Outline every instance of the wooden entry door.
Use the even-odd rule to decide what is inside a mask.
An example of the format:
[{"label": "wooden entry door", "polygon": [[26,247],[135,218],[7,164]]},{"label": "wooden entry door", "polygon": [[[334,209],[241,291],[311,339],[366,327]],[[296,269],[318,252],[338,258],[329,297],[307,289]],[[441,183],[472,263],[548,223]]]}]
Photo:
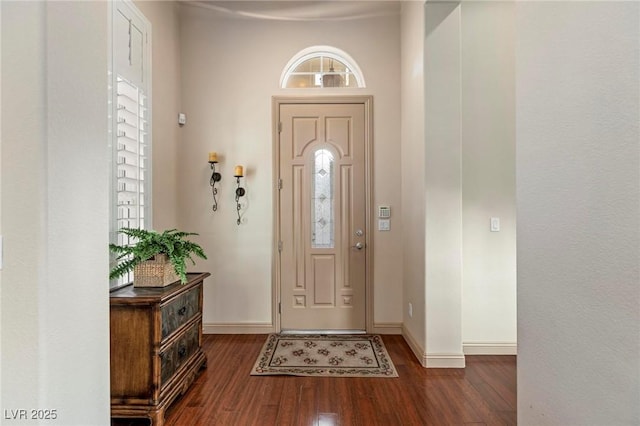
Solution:
[{"label": "wooden entry door", "polygon": [[279,104],[279,222],[280,320],[281,330],[366,330],[367,228],[367,194],[366,151],[367,126],[366,107],[364,103]]}]

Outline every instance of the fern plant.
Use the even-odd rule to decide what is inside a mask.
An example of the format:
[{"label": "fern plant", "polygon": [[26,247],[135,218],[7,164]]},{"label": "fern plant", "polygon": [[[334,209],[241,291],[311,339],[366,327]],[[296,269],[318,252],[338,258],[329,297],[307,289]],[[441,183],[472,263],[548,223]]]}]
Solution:
[{"label": "fern plant", "polygon": [[207,259],[203,249],[197,244],[190,241],[185,238],[191,235],[199,235],[195,233],[179,231],[175,229],[167,230],[161,233],[149,230],[130,228],[122,228],[119,232],[137,240],[134,245],[125,245],[109,244],[110,250],[117,254],[118,263],[110,272],[109,279],[115,279],[132,270],[137,265],[159,254],[166,254],[176,273],[183,284],[187,282],[186,273],[186,260],[188,259],[195,265],[192,255]]}]

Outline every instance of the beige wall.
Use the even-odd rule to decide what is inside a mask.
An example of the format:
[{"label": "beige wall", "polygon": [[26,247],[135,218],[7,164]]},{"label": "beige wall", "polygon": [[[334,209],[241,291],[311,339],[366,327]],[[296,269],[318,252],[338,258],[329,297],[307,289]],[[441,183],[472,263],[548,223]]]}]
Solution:
[{"label": "beige wall", "polygon": [[640,4],[635,2],[520,2],[516,5],[517,23],[517,105],[518,290],[518,425],[640,425],[640,120]]},{"label": "beige wall", "polygon": [[[0,136],[0,238],[2,238],[2,177],[2,139]],[[2,68],[2,34],[0,30],[0,71]],[[2,269],[0,266],[0,305],[2,298]],[[2,380],[0,379],[0,406],[2,406]],[[0,108],[0,135],[2,135],[2,114]],[[0,101],[2,98],[2,85],[0,81]],[[0,7],[0,24],[2,21],[2,7]],[[0,313],[0,330],[2,330],[2,316]],[[2,377],[2,364],[0,361],[0,378]],[[0,337],[0,353],[2,353],[2,340]],[[0,249],[2,248],[3,240],[0,240]]]},{"label": "beige wall", "polygon": [[[403,266],[403,302],[402,306],[403,324],[403,333],[411,344],[414,351],[423,364],[426,344],[425,317],[426,300],[425,295],[425,172],[424,119],[425,115],[424,100],[424,6],[422,2],[402,2],[402,56],[401,77],[402,113],[402,184]],[[409,316],[409,303],[412,307],[412,314]]]},{"label": "beige wall", "polygon": [[[402,75],[403,191],[405,238],[404,333],[421,361],[428,366],[464,366],[464,353],[516,353],[515,257],[515,162],[514,9],[511,3],[475,2],[470,3],[444,2],[428,4],[403,2],[403,70]],[[501,231],[495,234],[489,231],[489,217],[501,218]],[[409,302],[413,308],[413,318],[407,314]]]},{"label": "beige wall", "polygon": [[[461,7],[461,62],[462,218],[462,256],[463,260],[462,283],[462,310],[463,342],[465,353],[516,353],[516,271],[515,126],[515,10],[513,2],[464,2]],[[499,217],[501,228],[499,232],[490,232],[490,217]]]},{"label": "beige wall", "polygon": [[[213,326],[243,326],[245,330],[269,330],[271,326],[273,189],[271,96],[302,95],[306,92],[279,89],[279,81],[284,65],[301,49],[314,45],[332,45],[349,53],[364,71],[367,89],[326,92],[336,94],[370,94],[374,96],[374,205],[387,204],[392,206],[392,230],[386,233],[374,231],[374,322],[383,328],[393,325],[397,331],[402,319],[402,269],[400,185],[399,20],[399,15],[358,19],[351,21],[271,21],[242,19],[191,6],[183,6],[181,32],[183,107],[188,117],[178,158],[178,212],[180,227],[201,233],[199,241],[210,256],[209,261],[198,263],[198,268],[211,271],[214,275],[205,286],[205,321],[211,331]],[[243,164],[247,170],[247,177],[242,181],[248,193],[244,200],[246,223],[236,226],[233,169],[236,164]],[[224,179],[220,182],[219,211],[211,212],[210,170],[206,159],[208,151],[217,151],[221,159],[219,166]]]},{"label": "beige wall", "polygon": [[[46,163],[45,142],[45,90],[44,81],[45,47],[42,42],[45,36],[45,7],[43,3],[3,2],[0,6],[2,10],[2,139],[2,225],[4,236],[3,282],[12,282],[21,284],[3,288],[0,314],[2,318],[2,405],[13,404],[17,407],[28,406],[37,401],[33,389],[39,389],[39,369],[38,358],[40,349],[39,324],[39,295],[44,284],[43,270],[44,264],[43,247],[45,243],[42,204],[46,196],[44,171]],[[13,39],[20,39],[21,43],[8,43]],[[26,190],[32,197],[25,197]]]},{"label": "beige wall", "polygon": [[427,2],[426,6],[425,69],[425,175],[426,191],[425,195],[426,315],[426,363],[428,367],[463,367],[461,298],[462,294],[462,248],[461,136],[461,66],[460,35],[461,29],[460,6],[457,2],[439,3]]},{"label": "beige wall", "polygon": [[[108,287],[109,159],[107,123],[107,2],[2,2],[2,186],[2,227],[5,237],[3,275],[4,284],[0,312],[2,316],[2,409],[56,409],[58,417],[49,424],[66,425],[108,424],[109,420],[109,342]],[[17,420],[10,424],[34,424],[38,422]]]},{"label": "beige wall", "polygon": [[152,91],[153,113],[152,122],[153,192],[152,227],[157,230],[169,229],[178,227],[178,213],[179,207],[177,202],[178,188],[178,155],[182,139],[182,131],[177,121],[181,106],[181,71],[179,5],[172,1],[136,1],[136,5],[152,24]]}]

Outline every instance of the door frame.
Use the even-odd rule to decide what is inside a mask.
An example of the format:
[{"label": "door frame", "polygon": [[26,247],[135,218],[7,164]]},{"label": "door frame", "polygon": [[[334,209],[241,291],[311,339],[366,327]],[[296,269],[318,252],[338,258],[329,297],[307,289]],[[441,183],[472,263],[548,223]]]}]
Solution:
[{"label": "door frame", "polygon": [[272,122],[273,196],[272,280],[272,323],[277,333],[281,331],[280,299],[281,289],[280,253],[279,249],[280,223],[280,191],[279,187],[280,173],[280,149],[279,140],[280,106],[287,104],[360,104],[364,106],[365,112],[365,214],[366,233],[365,238],[365,318],[366,332],[370,334],[373,330],[373,240],[372,236],[373,230],[373,144],[373,95],[348,95],[346,96],[301,96],[297,97],[279,96],[272,97]]}]

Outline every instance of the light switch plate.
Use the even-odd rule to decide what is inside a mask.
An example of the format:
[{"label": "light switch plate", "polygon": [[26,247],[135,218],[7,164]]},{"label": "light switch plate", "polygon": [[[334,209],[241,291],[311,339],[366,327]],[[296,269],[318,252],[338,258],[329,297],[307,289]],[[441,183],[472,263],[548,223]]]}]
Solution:
[{"label": "light switch plate", "polygon": [[389,231],[390,229],[390,220],[388,219],[379,219],[378,222],[378,230],[381,231]]},{"label": "light switch plate", "polygon": [[500,230],[500,218],[496,217],[492,217],[490,220],[490,231],[493,232],[499,232]]}]

